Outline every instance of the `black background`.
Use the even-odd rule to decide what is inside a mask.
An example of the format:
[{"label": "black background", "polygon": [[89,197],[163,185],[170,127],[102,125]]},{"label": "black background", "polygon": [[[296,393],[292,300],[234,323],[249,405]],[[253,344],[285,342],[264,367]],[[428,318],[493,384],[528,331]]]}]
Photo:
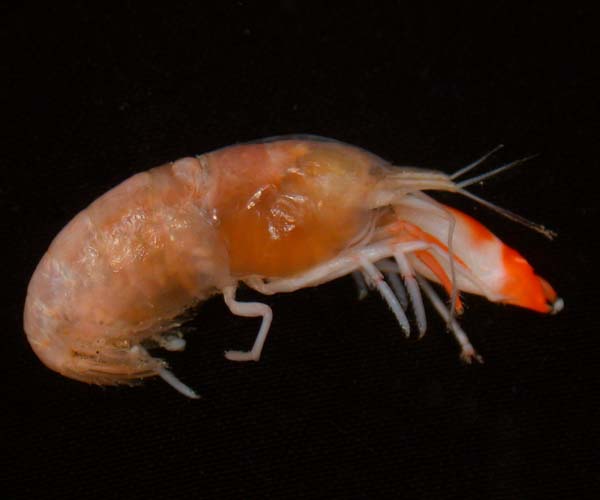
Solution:
[{"label": "black background", "polygon": [[[314,498],[320,494],[329,498],[582,498],[598,492],[598,321],[596,277],[597,235],[597,156],[590,151],[598,139],[596,86],[591,74],[598,57],[590,11],[568,4],[559,9],[514,7],[504,2],[485,2],[478,8],[415,6],[404,2],[322,5],[290,0],[271,4],[248,2],[173,2],[154,7],[145,2],[121,2],[118,7],[4,7],[2,102],[4,122],[1,189],[4,261],[3,352],[3,419],[0,464],[3,498]],[[268,299],[276,317],[260,364],[234,364],[223,359],[223,349],[250,346],[259,321],[231,316],[219,298],[207,302],[190,325],[186,352],[168,356],[176,373],[204,396],[200,401],[187,400],[156,379],[136,388],[101,388],[70,381],[46,369],[31,352],[22,331],[21,314],[29,277],[55,234],[86,204],[130,175],[166,161],[238,142],[285,133],[315,133],[360,145],[394,162],[453,171],[502,142],[507,146],[495,159],[497,164],[537,152],[540,157],[473,190],[488,199],[559,231],[553,242],[460,199],[442,198],[469,211],[521,251],[564,297],[567,307],[558,317],[545,316],[468,297],[463,323],[487,364],[467,368],[459,362],[457,348],[431,310],[429,334],[420,342],[404,340],[387,307],[374,295],[358,303],[351,278]]]}]

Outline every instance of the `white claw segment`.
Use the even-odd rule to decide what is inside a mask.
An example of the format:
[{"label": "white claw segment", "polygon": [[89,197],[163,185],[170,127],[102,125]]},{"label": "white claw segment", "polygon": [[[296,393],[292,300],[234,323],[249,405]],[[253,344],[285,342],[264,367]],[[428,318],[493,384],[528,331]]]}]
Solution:
[{"label": "white claw segment", "polygon": [[394,314],[403,331],[407,337],[410,335],[410,325],[406,315],[403,310],[398,300],[389,286],[384,280],[380,271],[370,261],[365,258],[361,258],[360,263],[367,276],[374,284]]},{"label": "white claw segment", "polygon": [[403,253],[398,251],[394,255],[400,271],[404,278],[405,283],[415,314],[415,318],[419,332],[419,339],[423,336],[427,327],[426,315],[421,294],[413,271],[408,261]]},{"label": "white claw segment", "polygon": [[397,263],[391,259],[383,259],[376,263],[376,267],[384,274],[386,282],[388,282],[394,293],[398,299],[404,311],[406,311],[409,305],[409,301],[405,287],[402,282],[402,281],[398,275],[399,271]]},{"label": "white claw segment", "polygon": [[230,361],[242,362],[247,361],[259,361],[260,357],[260,353],[256,353],[251,350],[249,351],[229,350],[224,353],[225,358]]},{"label": "white claw segment", "polygon": [[225,288],[223,292],[225,303],[233,314],[246,317],[262,317],[261,326],[250,351],[243,351],[232,350],[224,352],[226,359],[233,361],[259,361],[261,353],[269,331],[273,316],[271,308],[266,304],[255,302],[238,302],[235,297],[236,287],[230,286]]},{"label": "white claw segment", "polygon": [[395,273],[385,273],[385,277],[398,299],[403,309],[406,311],[409,305],[407,293],[405,287],[402,283],[402,281],[399,276]]}]

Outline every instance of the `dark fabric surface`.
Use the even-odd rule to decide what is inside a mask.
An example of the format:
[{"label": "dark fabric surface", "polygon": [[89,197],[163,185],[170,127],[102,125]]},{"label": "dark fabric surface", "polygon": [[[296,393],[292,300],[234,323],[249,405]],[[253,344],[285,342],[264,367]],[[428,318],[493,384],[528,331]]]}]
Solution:
[{"label": "dark fabric surface", "polygon": [[[325,6],[288,0],[269,5],[247,2],[175,2],[154,7],[138,1],[110,7],[4,7],[2,102],[4,125],[0,197],[2,207],[4,368],[0,494],[2,498],[404,498],[585,498],[598,493],[598,319],[596,279],[598,197],[597,182],[598,101],[592,71],[598,60],[590,11],[567,4],[560,9],[512,7],[504,2],[487,2],[477,9],[411,7],[404,3]],[[502,142],[506,147],[495,159],[496,164],[538,152],[538,158],[473,190],[479,195],[559,231],[553,242],[463,200],[442,198],[472,213],[525,255],[566,300],[565,310],[553,318],[467,296],[463,325],[487,362],[470,368],[459,362],[457,348],[429,307],[430,329],[423,341],[404,340],[390,312],[375,294],[359,303],[350,277],[320,287],[266,298],[276,317],[260,364],[234,364],[223,359],[223,350],[251,345],[258,321],[231,316],[219,298],[206,302],[188,328],[186,352],[167,356],[177,374],[204,396],[200,401],[187,400],[156,379],[136,388],[99,388],[68,380],[46,369],[31,352],[22,331],[22,311],[28,280],[55,233],[92,200],[131,174],[170,160],[246,140],[287,133],[315,133],[360,145],[396,163],[454,171]]]}]

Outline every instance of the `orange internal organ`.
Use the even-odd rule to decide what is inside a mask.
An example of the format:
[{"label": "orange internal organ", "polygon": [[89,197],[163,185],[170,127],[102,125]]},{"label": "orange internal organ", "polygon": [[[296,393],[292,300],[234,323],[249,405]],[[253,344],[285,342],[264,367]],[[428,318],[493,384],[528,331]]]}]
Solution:
[{"label": "orange internal organ", "polygon": [[245,146],[253,151],[244,151],[243,162],[235,161],[235,176],[230,175],[218,197],[225,201],[219,204],[220,232],[228,249],[230,270],[234,276],[259,275],[270,277],[287,277],[301,272],[335,257],[368,224],[369,214],[363,207],[368,169],[366,164],[357,166],[353,158],[342,155],[336,145],[327,144],[301,148],[294,141],[286,145],[265,145]]}]

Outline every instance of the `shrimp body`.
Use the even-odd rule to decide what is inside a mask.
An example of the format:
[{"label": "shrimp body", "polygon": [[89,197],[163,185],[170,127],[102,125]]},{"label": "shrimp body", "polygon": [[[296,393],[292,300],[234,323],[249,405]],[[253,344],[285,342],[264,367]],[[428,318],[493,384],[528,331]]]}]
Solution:
[{"label": "shrimp body", "polygon": [[[526,261],[475,220],[422,194],[426,190],[460,191],[458,185],[444,173],[394,166],[365,150],[335,141],[309,136],[290,136],[224,148],[195,158],[185,158],[135,175],[111,190],[77,215],[56,237],[36,269],[30,283],[24,311],[24,328],[33,350],[48,367],[68,377],[90,383],[107,384],[127,383],[158,374],[182,393],[194,397],[195,393],[178,381],[161,360],[150,355],[144,346],[149,343],[177,351],[186,344],[176,331],[182,314],[218,292],[234,314],[264,318],[252,350],[226,352],[230,360],[258,360],[269,329],[273,312],[266,304],[237,302],[234,295],[241,282],[265,294],[292,291],[354,273],[379,290],[407,334],[410,326],[405,313],[408,303],[399,298],[402,277],[415,312],[419,332],[425,331],[425,318],[417,279],[440,313],[445,312],[458,340],[459,328],[448,309],[423,278],[443,284],[453,298],[452,304],[460,310],[459,290],[482,295],[493,301],[509,303],[543,312],[558,310],[560,303],[550,285],[536,275]],[[473,356],[474,349],[460,340],[464,357]],[[382,271],[394,282],[393,291],[383,278]]]}]

